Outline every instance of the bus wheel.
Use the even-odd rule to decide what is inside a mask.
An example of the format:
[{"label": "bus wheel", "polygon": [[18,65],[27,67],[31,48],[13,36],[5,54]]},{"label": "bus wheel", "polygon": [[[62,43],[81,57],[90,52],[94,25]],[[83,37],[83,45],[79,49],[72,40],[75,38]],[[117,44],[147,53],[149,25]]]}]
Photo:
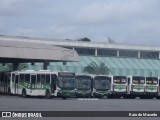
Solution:
[{"label": "bus wheel", "polygon": [[46,90],[45,97],[47,99],[51,99],[51,94],[49,90]]},{"label": "bus wheel", "polygon": [[22,91],[22,97],[26,98],[27,97],[26,90],[24,88]]},{"label": "bus wheel", "polygon": [[62,97],[62,99],[67,99],[67,97]]},{"label": "bus wheel", "polygon": [[156,96],[156,99],[160,99],[160,96]]}]

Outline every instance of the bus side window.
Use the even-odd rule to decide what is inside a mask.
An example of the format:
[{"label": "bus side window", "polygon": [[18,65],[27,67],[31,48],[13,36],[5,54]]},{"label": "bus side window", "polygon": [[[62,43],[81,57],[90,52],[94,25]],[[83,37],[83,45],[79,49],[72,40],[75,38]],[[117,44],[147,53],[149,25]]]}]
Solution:
[{"label": "bus side window", "polygon": [[52,74],[51,77],[51,84],[53,88],[53,90],[56,90],[57,76]]},{"label": "bus side window", "polygon": [[50,74],[46,74],[46,83],[50,83]]},{"label": "bus side window", "polygon": [[20,74],[20,81],[23,82],[24,82],[24,74]]},{"label": "bus side window", "polygon": [[41,83],[44,84],[46,83],[46,75],[45,74],[41,74]]},{"label": "bus side window", "polygon": [[128,86],[130,83],[130,78],[128,78]]},{"label": "bus side window", "polygon": [[31,75],[31,83],[34,84],[36,83],[36,75]]},{"label": "bus side window", "polygon": [[37,74],[37,83],[40,83],[40,74]]},{"label": "bus side window", "polygon": [[19,79],[19,75],[16,75],[15,79],[15,83],[18,83]]},{"label": "bus side window", "polygon": [[29,83],[30,81],[30,74],[25,74],[25,82]]},{"label": "bus side window", "polygon": [[12,74],[12,82],[14,82],[15,78],[15,74]]}]

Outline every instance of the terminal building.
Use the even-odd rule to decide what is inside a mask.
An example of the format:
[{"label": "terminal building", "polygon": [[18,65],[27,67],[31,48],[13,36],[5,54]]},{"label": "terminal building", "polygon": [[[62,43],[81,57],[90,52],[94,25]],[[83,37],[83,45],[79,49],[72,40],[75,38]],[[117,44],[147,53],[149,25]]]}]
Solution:
[{"label": "terminal building", "polygon": [[[109,74],[114,75],[122,75],[126,76],[127,75],[148,76],[152,76],[159,77],[160,75],[160,47],[147,46],[139,45],[119,44],[115,43],[111,43],[103,42],[104,43],[96,42],[91,42],[72,40],[68,39],[60,40],[53,39],[37,38],[33,38],[21,36],[6,36],[0,35],[0,40],[11,41],[21,41],[25,42],[42,43],[54,45],[70,49],[72,49],[76,50],[80,57],[80,61],[78,62],[66,62],[68,63],[60,62],[50,62],[48,66],[48,69],[54,71],[67,71],[79,73],[83,73],[84,68],[88,65],[93,62],[100,64],[102,61],[109,68],[110,72]],[[34,65],[30,63],[28,63],[29,67],[29,69],[39,70],[43,68],[41,63],[35,63]]]}]

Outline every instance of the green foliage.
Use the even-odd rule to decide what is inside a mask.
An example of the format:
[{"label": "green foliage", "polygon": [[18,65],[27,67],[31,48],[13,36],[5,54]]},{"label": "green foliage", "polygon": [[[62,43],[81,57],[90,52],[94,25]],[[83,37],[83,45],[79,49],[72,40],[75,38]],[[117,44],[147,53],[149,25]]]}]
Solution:
[{"label": "green foliage", "polygon": [[91,62],[89,65],[84,68],[83,72],[87,72],[86,73],[100,75],[100,74],[103,75],[108,75],[109,73],[109,68],[104,64],[106,63],[102,62],[98,65],[96,62]]}]

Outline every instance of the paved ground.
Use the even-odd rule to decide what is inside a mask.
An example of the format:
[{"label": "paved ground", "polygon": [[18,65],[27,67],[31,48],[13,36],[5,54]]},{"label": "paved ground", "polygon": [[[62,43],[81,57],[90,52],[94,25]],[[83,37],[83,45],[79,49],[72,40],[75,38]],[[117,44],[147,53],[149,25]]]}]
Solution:
[{"label": "paved ground", "polygon": [[[160,111],[160,100],[154,99],[97,99],[93,100],[79,99],[74,98],[65,100],[56,98],[51,99],[37,98],[22,98],[18,96],[12,96],[0,95],[0,111]],[[118,119],[127,120],[128,118],[82,118],[64,118],[60,117],[62,118],[49,118],[47,119],[69,120],[74,119],[78,120],[83,119],[90,120],[105,119],[103,120],[114,119]],[[146,118],[144,117],[142,118],[130,118],[128,119],[143,120],[151,120],[151,118]],[[12,118],[15,119],[21,119],[19,118]],[[159,119],[157,118],[152,118],[153,119]],[[37,120],[39,119],[38,117]]]}]

